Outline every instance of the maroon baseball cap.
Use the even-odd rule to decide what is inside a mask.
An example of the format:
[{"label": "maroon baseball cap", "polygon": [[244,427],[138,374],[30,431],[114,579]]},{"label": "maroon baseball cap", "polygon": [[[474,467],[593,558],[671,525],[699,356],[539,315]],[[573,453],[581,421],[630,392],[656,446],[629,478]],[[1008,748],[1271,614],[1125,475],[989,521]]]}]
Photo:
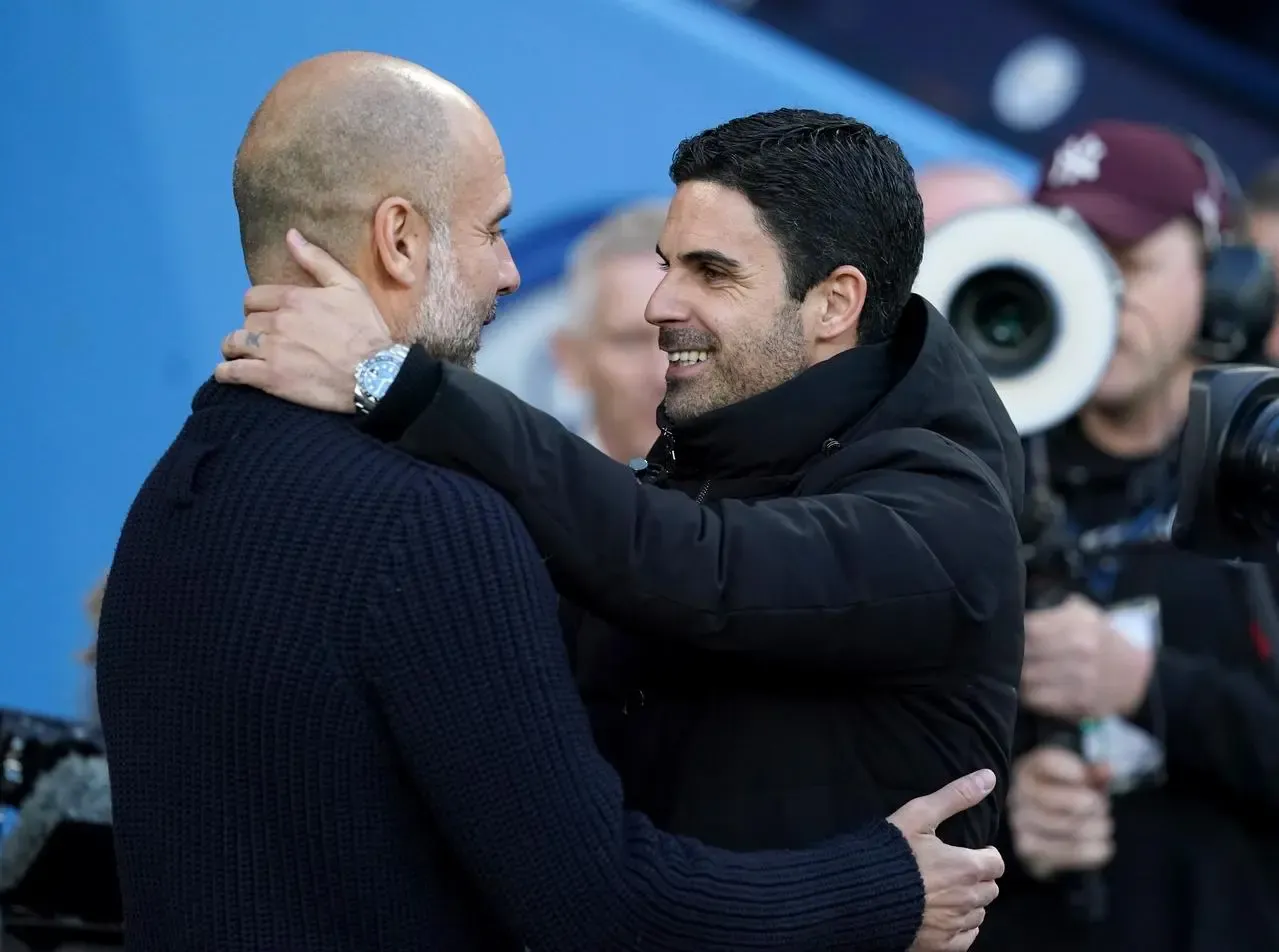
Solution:
[{"label": "maroon baseball cap", "polygon": [[1186,138],[1161,126],[1105,119],[1089,125],[1065,138],[1044,162],[1033,201],[1049,207],[1071,207],[1105,242],[1122,246],[1140,241],[1173,219],[1183,215],[1198,223],[1209,246],[1216,246],[1222,228],[1229,227],[1224,181]]}]

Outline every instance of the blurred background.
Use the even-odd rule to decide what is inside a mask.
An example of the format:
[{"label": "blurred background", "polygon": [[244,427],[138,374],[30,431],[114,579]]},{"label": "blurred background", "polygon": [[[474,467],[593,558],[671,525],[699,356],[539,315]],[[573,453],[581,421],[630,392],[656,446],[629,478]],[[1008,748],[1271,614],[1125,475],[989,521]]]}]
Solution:
[{"label": "blurred background", "polygon": [[[999,187],[1015,191],[1030,184],[1038,157],[1071,128],[1102,115],[1167,123],[1206,139],[1246,182],[1279,152],[1279,4],[1246,0],[1000,0],[863,2],[859,0],[471,0],[467,4],[366,2],[185,5],[126,0],[104,3],[9,0],[0,9],[0,283],[10,392],[0,424],[4,461],[0,495],[0,705],[75,717],[84,707],[84,672],[75,659],[91,640],[83,603],[110,560],[116,534],[135,490],[183,421],[192,393],[212,368],[221,336],[238,324],[245,282],[230,187],[232,156],[252,110],[287,67],[317,53],[345,47],[381,51],[421,62],[473,92],[502,135],[516,196],[510,238],[525,284],[492,327],[480,368],[579,428],[622,459],[643,446],[657,368],[628,356],[646,350],[642,284],[619,265],[592,322],[572,320],[565,259],[578,237],[619,207],[667,196],[666,164],[678,139],[733,116],[788,104],[849,113],[898,139],[919,171],[950,165],[991,171],[939,187],[935,208]],[[642,203],[636,220],[597,241],[583,269],[649,248]]]}]

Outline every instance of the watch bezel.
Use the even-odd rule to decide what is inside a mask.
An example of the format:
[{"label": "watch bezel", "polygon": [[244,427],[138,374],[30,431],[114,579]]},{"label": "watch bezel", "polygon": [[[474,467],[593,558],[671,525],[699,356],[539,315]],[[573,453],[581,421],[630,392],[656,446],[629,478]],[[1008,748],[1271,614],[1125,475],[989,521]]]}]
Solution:
[{"label": "watch bezel", "polygon": [[[363,359],[355,368],[354,402],[357,411],[368,414],[375,408],[393,383],[409,352],[408,346],[403,344],[395,344]],[[376,394],[369,389],[374,385],[380,392]]]}]

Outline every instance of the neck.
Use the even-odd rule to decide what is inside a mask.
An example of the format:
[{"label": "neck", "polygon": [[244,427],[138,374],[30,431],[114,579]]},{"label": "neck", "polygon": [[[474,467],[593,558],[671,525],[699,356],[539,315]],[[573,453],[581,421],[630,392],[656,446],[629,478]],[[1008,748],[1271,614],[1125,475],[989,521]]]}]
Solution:
[{"label": "neck", "polygon": [[856,340],[841,337],[839,340],[819,342],[811,346],[809,355],[810,359],[809,365],[810,367],[823,362],[851,349],[856,345]]},{"label": "neck", "polygon": [[287,285],[310,288],[318,286],[316,280],[294,261],[287,252],[274,250],[246,262],[251,283],[255,285]]},{"label": "neck", "polygon": [[1079,413],[1081,428],[1089,441],[1104,452],[1120,458],[1148,456],[1162,451],[1174,438],[1184,423],[1188,407],[1190,383],[1194,367],[1187,367],[1172,374],[1166,382],[1141,398],[1120,408],[1091,404]]}]

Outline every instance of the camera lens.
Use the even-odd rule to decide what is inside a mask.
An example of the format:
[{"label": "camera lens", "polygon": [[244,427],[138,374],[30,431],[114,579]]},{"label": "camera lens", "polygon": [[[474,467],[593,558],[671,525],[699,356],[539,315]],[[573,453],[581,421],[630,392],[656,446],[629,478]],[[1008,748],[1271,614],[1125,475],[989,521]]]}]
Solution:
[{"label": "camera lens", "polygon": [[1010,267],[998,267],[976,272],[962,283],[951,300],[948,316],[957,334],[978,358],[989,375],[994,378],[1009,377],[1025,372],[1044,358],[1052,346],[1056,333],[1056,310],[1053,298],[1041,282],[1025,271]]},{"label": "camera lens", "polygon": [[1218,497],[1223,508],[1227,509],[1236,521],[1253,532],[1268,536],[1279,533],[1279,398],[1268,396],[1247,409],[1238,421],[1230,427],[1222,457]]}]

